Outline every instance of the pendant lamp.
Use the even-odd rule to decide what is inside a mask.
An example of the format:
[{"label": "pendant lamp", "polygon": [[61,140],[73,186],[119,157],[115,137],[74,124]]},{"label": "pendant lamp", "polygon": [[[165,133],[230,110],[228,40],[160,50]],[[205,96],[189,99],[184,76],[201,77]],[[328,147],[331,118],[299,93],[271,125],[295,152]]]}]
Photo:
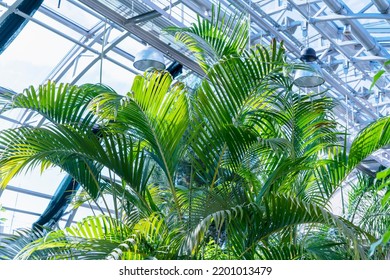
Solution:
[{"label": "pendant lamp", "polygon": [[164,70],[166,66],[165,67],[164,57],[162,53],[156,49],[150,46],[146,46],[145,48],[138,52],[135,56],[134,62],[133,64],[134,68],[135,68],[141,71],[144,71],[150,68],[153,68],[159,70]]},{"label": "pendant lamp", "polygon": [[319,66],[315,61],[317,60],[316,52],[313,48],[307,47],[301,51],[301,54],[300,58],[303,62],[302,68],[297,70],[294,76],[294,84],[300,87],[306,88],[319,86],[325,82],[324,78],[322,77],[321,70]]}]

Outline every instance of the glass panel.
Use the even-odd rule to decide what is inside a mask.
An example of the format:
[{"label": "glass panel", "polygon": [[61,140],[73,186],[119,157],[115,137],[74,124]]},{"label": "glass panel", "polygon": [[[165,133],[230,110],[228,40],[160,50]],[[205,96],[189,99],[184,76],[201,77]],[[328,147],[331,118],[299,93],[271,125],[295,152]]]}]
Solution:
[{"label": "glass panel", "polygon": [[71,21],[78,25],[82,25],[85,29],[89,30],[95,26],[100,20],[94,16],[84,10],[86,7],[83,7],[84,9],[82,9],[76,5],[80,5],[80,3],[74,3],[74,1],[44,1],[44,5],[46,6],[54,12],[60,14]]},{"label": "glass panel", "polygon": [[[124,69],[105,59],[103,62],[102,83],[111,87],[117,92],[121,94],[124,94],[128,92],[132,83],[132,81],[135,75]],[[87,71],[87,72],[76,84],[91,83],[100,83],[100,61]]]},{"label": "glass panel", "polygon": [[32,195],[17,192],[6,189],[3,193],[1,197],[1,202],[4,207],[8,207],[20,209],[26,211],[40,214],[45,210],[50,200],[49,198],[44,198]]},{"label": "glass panel", "polygon": [[20,213],[12,211],[6,211],[0,214],[0,216],[5,218],[5,222],[3,224],[3,233],[8,234],[13,234],[15,230],[23,228],[30,228],[33,223],[37,220],[38,216],[39,215],[33,215],[24,213]]},{"label": "glass panel", "polygon": [[42,174],[39,168],[34,169],[28,172],[22,173],[10,181],[10,185],[17,187],[20,187],[35,191],[40,192],[51,195],[53,195],[66,173],[62,172],[58,167],[54,167],[46,170]]},{"label": "glass panel", "polygon": [[37,85],[43,82],[52,69],[56,64],[73,45],[72,43],[56,34],[55,34],[36,24],[29,22],[20,34],[0,56],[0,85],[13,90],[13,91],[20,92],[27,87],[31,85]]}]

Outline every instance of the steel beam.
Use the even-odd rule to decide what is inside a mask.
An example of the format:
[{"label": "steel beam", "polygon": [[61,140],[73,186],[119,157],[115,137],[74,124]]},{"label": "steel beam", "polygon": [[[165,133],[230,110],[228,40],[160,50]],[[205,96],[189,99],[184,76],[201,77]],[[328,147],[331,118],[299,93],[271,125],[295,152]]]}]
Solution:
[{"label": "steel beam", "polygon": [[[389,52],[379,44],[376,40],[363,26],[357,19],[350,19],[346,18],[341,20],[344,24],[350,24],[351,26],[352,33],[356,40],[360,42],[365,49],[373,55],[376,56],[386,57],[390,58]],[[348,16],[353,14],[352,10],[348,7],[340,0],[324,0],[323,2],[335,13],[339,15]],[[390,65],[384,65],[384,61],[379,61],[387,71],[390,72]]]},{"label": "steel beam", "polygon": [[[10,185],[7,185],[6,189],[4,190],[9,191],[13,191],[15,192],[33,196],[43,198],[48,200],[52,198],[52,195],[47,194],[30,190],[28,189],[18,187]],[[94,210],[101,210],[96,206],[92,205],[88,205],[84,203],[85,204],[80,205],[80,207],[84,208],[88,208],[88,209],[92,208]],[[110,209],[111,213],[112,212],[114,211]],[[37,214],[40,215],[42,214]]]},{"label": "steel beam", "polygon": [[[251,9],[248,4],[242,1],[235,1],[231,4],[240,10],[250,13],[252,21],[259,25],[262,29],[267,30],[273,34],[276,37],[280,38],[284,43],[289,52],[294,53],[297,58],[300,54],[300,49],[298,45],[294,42],[290,40],[290,37],[280,31],[265,20],[265,15],[258,14],[256,8]],[[372,110],[368,108],[368,104],[364,105],[361,101],[351,94],[351,91],[346,89],[341,85],[340,81],[335,79],[332,75],[324,71],[325,75],[326,82],[330,84],[334,89],[337,89],[340,94],[346,96],[361,108],[361,110],[373,119],[376,119],[378,116]]]},{"label": "steel beam", "polygon": [[[93,48],[84,44],[70,36],[36,19],[20,11],[15,11],[15,13],[47,29],[56,34],[61,36],[66,39],[76,44],[81,46],[85,49],[99,56],[100,55],[100,51],[96,50]],[[129,71],[133,71],[130,68],[116,60],[109,57],[104,58],[123,68]]]},{"label": "steel beam", "polygon": [[180,3],[180,1],[177,1],[164,9],[161,8],[150,0],[140,0],[154,10],[161,14],[163,16],[168,19],[174,24],[177,26],[181,27],[185,27],[185,25],[181,22],[177,20],[169,14],[166,10],[170,9]]},{"label": "steel beam", "polygon": [[357,14],[340,15],[334,14],[330,15],[313,17],[309,20],[311,24],[315,24],[319,22],[340,20],[341,21],[345,20],[360,19],[383,19],[388,20],[390,19],[390,15],[388,14],[368,13],[361,13]]},{"label": "steel beam", "polygon": [[[353,41],[341,43],[338,43],[333,36],[337,35],[337,30],[335,25],[327,22],[323,22],[318,25],[314,25],[313,27],[332,44],[330,45],[341,54],[348,58],[357,54],[352,54],[346,50],[349,50],[343,47],[348,44],[355,45],[360,43],[357,41]],[[341,91],[340,86],[345,83],[339,79],[341,77],[335,77],[333,82],[330,79],[329,83],[334,87],[338,89],[340,93],[346,92],[342,95],[346,95],[353,100],[357,107],[361,107],[365,113],[373,119],[376,119],[378,116],[374,112],[373,108],[370,108],[371,105],[366,101],[360,100],[356,98],[353,94],[354,89],[348,88],[348,84],[345,84],[346,90]],[[307,15],[306,9],[301,5],[297,5],[293,0],[288,0],[291,5],[298,11],[303,15],[310,19],[311,15]],[[358,70],[364,75],[366,75],[364,70],[361,65],[355,63],[354,67]],[[311,8],[310,10],[316,14],[315,9]]]},{"label": "steel beam", "polygon": [[382,14],[389,14],[390,12],[390,2],[387,0],[372,0],[373,4],[377,7],[378,11]]},{"label": "steel beam", "polygon": [[0,26],[6,18],[14,13],[17,8],[24,0],[17,0],[10,6],[9,6],[5,3],[0,3],[0,5],[6,8],[8,9],[0,16]]},{"label": "steel beam", "polygon": [[[102,50],[100,58],[99,56],[98,56],[93,59],[77,76],[72,79],[71,84],[75,84],[78,80],[82,78],[87,71],[96,63],[104,57],[106,57],[107,52],[108,52],[114,49],[116,46],[118,44],[128,37],[129,37],[129,32],[126,32],[112,42],[107,47]],[[138,74],[138,72],[130,68],[129,67],[130,72],[134,74]]]},{"label": "steel beam", "polygon": [[109,9],[103,4],[97,1],[89,0],[81,0],[79,1],[96,11],[100,13],[104,16],[120,25],[128,31],[130,32],[141,40],[159,50],[165,55],[171,59],[175,60],[181,64],[185,67],[193,71],[202,77],[206,74],[204,72],[197,63],[190,58],[184,54],[165,43],[155,36],[149,32],[147,32],[139,26],[130,24],[126,25],[126,18],[113,11]]}]

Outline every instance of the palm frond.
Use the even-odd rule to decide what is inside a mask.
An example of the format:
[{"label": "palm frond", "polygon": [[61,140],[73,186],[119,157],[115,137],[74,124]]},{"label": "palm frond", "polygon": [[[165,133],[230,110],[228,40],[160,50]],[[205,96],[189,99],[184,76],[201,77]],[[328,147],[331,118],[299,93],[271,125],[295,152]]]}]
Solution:
[{"label": "palm frond", "polygon": [[51,166],[55,165],[66,171],[74,178],[95,198],[101,193],[102,181],[101,171],[104,166],[116,174],[137,192],[142,193],[142,189],[146,187],[148,164],[146,158],[139,144],[135,143],[121,134],[107,134],[103,133],[98,137],[88,129],[84,130],[77,129],[63,125],[36,128],[24,127],[2,131],[0,139],[2,153],[0,169],[1,185],[4,188],[12,177],[21,172],[40,165],[42,171]]},{"label": "palm frond", "polygon": [[258,254],[258,258],[266,260],[292,260],[301,259],[304,255],[303,250],[301,247],[294,244],[289,244],[281,243],[283,244],[277,243],[272,245],[268,244],[266,245],[268,246],[259,246],[257,253]]},{"label": "palm frond", "polygon": [[75,126],[88,125],[91,129],[96,122],[96,119],[92,113],[88,111],[89,102],[102,92],[112,92],[112,89],[102,85],[93,85],[77,86],[63,83],[57,84],[54,82],[50,81],[45,84],[40,86],[36,89],[32,86],[26,89],[22,93],[15,95],[2,95],[2,99],[8,103],[4,110],[10,110],[16,108],[30,110],[40,115],[50,122]]},{"label": "palm frond", "polygon": [[[190,146],[198,159],[202,164],[199,168],[201,170],[203,165],[210,168],[202,171],[202,177],[214,178],[224,161],[228,161],[237,167],[249,148],[258,142],[261,135],[258,130],[259,124],[264,123],[266,127],[270,121],[267,117],[263,123],[262,115],[258,113],[272,100],[271,95],[279,90],[283,90],[285,86],[283,78],[276,74],[283,64],[283,47],[264,48],[259,46],[256,50],[246,54],[241,58],[232,56],[224,59],[210,69],[208,76],[203,82],[197,93],[195,107],[197,118],[193,127],[194,135]],[[271,57],[276,57],[278,61],[271,61]]]},{"label": "palm frond", "polygon": [[390,123],[390,117],[384,117],[375,121],[363,129],[356,137],[352,143],[349,153],[348,162],[348,169],[351,170],[357,166],[364,159],[375,151],[385,146],[389,145],[390,141],[390,131],[389,127]]},{"label": "palm frond", "polygon": [[379,191],[380,182],[366,175],[358,174],[356,182],[351,185],[351,189],[348,194],[348,217],[351,221],[358,225],[364,230],[371,233],[373,235],[378,239],[385,233],[390,224],[390,203],[381,204],[383,197],[383,193]]},{"label": "palm frond", "polygon": [[340,217],[334,215],[322,208],[314,204],[301,201],[297,198],[288,197],[279,195],[274,195],[263,199],[263,204],[234,205],[233,207],[227,208],[222,206],[219,210],[207,215],[192,232],[191,236],[189,236],[182,250],[189,250],[193,253],[196,252],[200,241],[205,234],[211,223],[215,223],[217,228],[226,223],[228,230],[228,243],[236,258],[253,258],[258,244],[274,234],[282,231],[288,228],[305,225],[318,224],[330,225],[336,228],[349,240],[352,252],[355,258],[366,258],[366,253],[360,246],[360,241],[374,238],[349,222]]},{"label": "palm frond", "polygon": [[95,100],[93,107],[96,112],[102,114],[103,117],[111,116],[113,123],[110,127],[120,127],[132,136],[142,142],[149,154],[157,163],[161,167],[168,179],[169,185],[176,201],[175,191],[173,178],[176,167],[183,152],[183,136],[188,127],[189,118],[188,105],[185,87],[180,83],[172,84],[172,76],[167,72],[151,71],[153,72],[147,72],[142,76],[135,77],[131,91],[125,99],[113,94],[106,95]]},{"label": "palm frond", "polygon": [[213,5],[210,19],[201,18],[198,14],[197,22],[186,28],[170,27],[165,30],[176,35],[175,36],[176,40],[186,45],[186,46],[194,55],[200,66],[207,72],[210,66],[216,63],[225,56],[234,55],[240,55],[249,44],[248,39],[249,29],[248,24],[244,19],[243,14],[239,15],[228,15],[222,11],[221,7],[216,8]]},{"label": "palm frond", "polygon": [[45,259],[106,259],[119,256],[122,251],[128,246],[128,250],[133,252],[136,257],[136,246],[132,246],[131,237],[131,229],[118,221],[104,216],[98,217],[91,217],[84,220],[72,227],[61,230],[50,232],[42,238],[36,240],[30,243],[26,246],[16,255],[16,259],[29,259],[37,254],[41,251],[49,250],[54,253],[41,256]]},{"label": "palm frond", "polygon": [[[23,248],[32,242],[44,236],[44,232],[39,230],[25,229],[18,229],[12,236],[2,237],[0,240],[0,260],[11,260],[16,258],[16,257]],[[34,257],[38,259],[44,256],[46,252],[41,252],[43,253]]]},{"label": "palm frond", "polygon": [[353,141],[350,148],[349,152],[347,151],[346,134],[344,138],[344,144],[337,147],[329,147],[327,152],[328,158],[316,171],[316,175],[319,180],[319,185],[328,200],[333,194],[337,190],[352,171],[357,168],[360,163],[367,157],[376,151],[388,145],[390,141],[389,117],[384,117],[375,121],[363,129],[359,133]]}]

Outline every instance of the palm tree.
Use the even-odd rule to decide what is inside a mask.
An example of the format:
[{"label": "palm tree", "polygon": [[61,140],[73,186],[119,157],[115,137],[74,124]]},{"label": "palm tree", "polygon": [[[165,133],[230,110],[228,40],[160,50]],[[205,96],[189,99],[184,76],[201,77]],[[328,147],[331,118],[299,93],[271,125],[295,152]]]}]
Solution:
[{"label": "palm tree", "polygon": [[201,19],[190,28],[169,30],[188,46],[206,73],[196,92],[189,92],[182,82],[174,81],[168,72],[151,70],[136,77],[129,92],[123,96],[103,85],[74,86],[49,82],[35,90],[32,86],[19,95],[1,97],[7,104],[5,109],[21,108],[32,111],[46,119],[41,127],[20,127],[2,131],[0,138],[1,151],[0,166],[1,187],[5,187],[11,178],[22,171],[39,165],[43,170],[55,164],[75,178],[93,201],[110,194],[114,203],[114,212],[87,218],[73,227],[39,233],[22,233],[0,246],[14,249],[3,258],[62,259],[205,259],[209,258],[248,259],[360,259],[369,257],[369,247],[377,238],[377,232],[350,219],[332,214],[329,200],[363,159],[390,142],[389,118],[380,119],[363,130],[353,142],[348,153],[344,144],[337,140],[344,135],[338,131],[332,109],[336,104],[323,93],[302,96],[295,92],[289,77],[284,75],[285,59],[283,43],[272,42],[269,47],[259,46],[247,49],[248,27],[239,16],[228,17],[216,8],[210,21]]}]

